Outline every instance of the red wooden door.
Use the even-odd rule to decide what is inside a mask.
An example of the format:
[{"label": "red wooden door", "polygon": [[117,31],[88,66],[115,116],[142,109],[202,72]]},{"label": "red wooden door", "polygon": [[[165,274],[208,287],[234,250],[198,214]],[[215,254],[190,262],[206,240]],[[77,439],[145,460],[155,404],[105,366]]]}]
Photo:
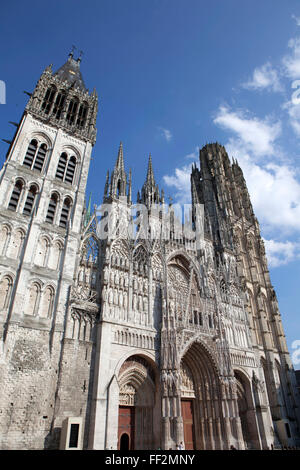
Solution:
[{"label": "red wooden door", "polygon": [[[118,449],[121,449],[121,445],[125,446],[122,450],[134,450],[134,435],[135,415],[134,411],[135,411],[134,407],[120,406],[119,409],[118,437]],[[122,435],[127,433],[128,437],[128,440],[126,436]],[[128,445],[128,449],[124,448]]]},{"label": "red wooden door", "polygon": [[193,400],[184,400],[184,398],[181,402],[182,414],[184,431],[185,447],[186,450],[194,450],[194,433],[193,410]]}]

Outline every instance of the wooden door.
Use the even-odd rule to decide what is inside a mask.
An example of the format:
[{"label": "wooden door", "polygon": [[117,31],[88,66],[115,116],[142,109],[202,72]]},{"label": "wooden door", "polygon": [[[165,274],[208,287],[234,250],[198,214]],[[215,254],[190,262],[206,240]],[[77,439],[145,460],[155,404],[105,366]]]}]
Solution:
[{"label": "wooden door", "polygon": [[[134,450],[134,442],[135,420],[135,409],[132,405],[131,407],[127,406],[120,406],[119,409],[118,437],[118,450]],[[128,447],[127,449],[124,447]]]},{"label": "wooden door", "polygon": [[182,399],[181,403],[183,423],[184,431],[185,449],[188,450],[194,450],[194,432],[193,409],[193,400],[183,399]]}]

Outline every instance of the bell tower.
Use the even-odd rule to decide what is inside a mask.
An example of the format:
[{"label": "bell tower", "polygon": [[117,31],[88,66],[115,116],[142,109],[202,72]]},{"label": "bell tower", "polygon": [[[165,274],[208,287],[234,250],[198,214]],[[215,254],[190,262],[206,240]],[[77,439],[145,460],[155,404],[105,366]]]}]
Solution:
[{"label": "bell tower", "polygon": [[[18,408],[13,407],[14,423],[22,422],[21,411],[32,402],[32,410],[43,409],[44,419],[41,425],[32,430],[31,437],[34,447],[44,447],[44,443],[38,442],[51,426],[54,406],[53,399],[57,383],[58,365],[70,286],[74,275],[76,256],[80,241],[85,203],[85,193],[92,150],[96,138],[97,94],[95,90],[90,94],[85,85],[80,70],[81,58],[75,59],[72,52],[64,65],[53,73],[51,64],[44,70],[29,100],[8,151],[0,176],[0,327],[2,360],[0,365],[2,378],[9,384],[5,391],[0,392],[2,403],[18,401]],[[12,371],[28,372],[12,380]],[[10,425],[12,432],[18,433],[17,426]],[[20,446],[25,435],[20,434]],[[9,447],[9,432],[6,439]]]}]

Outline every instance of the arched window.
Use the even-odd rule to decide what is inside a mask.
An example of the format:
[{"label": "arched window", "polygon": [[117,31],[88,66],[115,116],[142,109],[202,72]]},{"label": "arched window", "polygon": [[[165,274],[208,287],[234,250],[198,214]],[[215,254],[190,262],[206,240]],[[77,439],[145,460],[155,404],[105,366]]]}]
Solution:
[{"label": "arched window", "polygon": [[76,116],[78,108],[79,103],[77,99],[75,98],[70,101],[68,108],[67,115],[66,119],[69,124],[73,124],[75,121]]},{"label": "arched window", "polygon": [[75,156],[71,156],[68,160],[68,156],[65,152],[60,155],[56,173],[56,178],[67,183],[72,184],[73,182],[75,172],[76,164],[76,160]]},{"label": "arched window", "polygon": [[87,114],[88,108],[88,104],[85,102],[81,104],[78,113],[77,122],[76,124],[78,128],[82,128],[85,126]]},{"label": "arched window", "polygon": [[55,193],[53,193],[50,200],[46,217],[46,221],[49,223],[53,224],[57,206],[58,200],[58,195]]},{"label": "arched window", "polygon": [[23,165],[27,166],[30,168],[31,168],[36,152],[38,144],[37,140],[33,139],[30,143],[27,149],[27,150],[23,163]]},{"label": "arched window", "polygon": [[26,312],[26,314],[31,315],[36,315],[38,310],[39,305],[41,288],[40,287],[38,283],[33,283],[30,289],[29,295],[28,306]]},{"label": "arched window", "polygon": [[43,144],[41,144],[38,151],[34,162],[33,169],[38,171],[41,172],[43,167],[45,158],[47,151],[47,146],[44,142]]},{"label": "arched window", "polygon": [[8,255],[9,257],[14,259],[18,259],[20,254],[25,236],[24,232],[19,229],[15,231],[14,230],[12,240],[9,246],[8,251]]},{"label": "arched window", "polygon": [[11,278],[8,276],[6,276],[1,280],[0,285],[0,310],[2,310],[8,307],[11,294],[12,288],[13,283]]},{"label": "arched window", "polygon": [[71,202],[72,201],[68,198],[65,198],[62,209],[61,214],[60,221],[59,225],[64,228],[66,228],[70,210]]},{"label": "arched window", "polygon": [[68,162],[67,168],[64,180],[66,182],[72,184],[74,176],[76,164],[76,158],[73,156],[72,155]]},{"label": "arched window", "polygon": [[38,150],[37,151],[38,143],[34,138],[30,143],[27,150],[23,163],[23,165],[27,166],[30,168],[38,171],[41,172],[43,167],[45,158],[47,151],[47,146],[45,143],[41,144]]},{"label": "arched window", "polygon": [[0,255],[5,255],[6,253],[7,247],[11,233],[11,231],[8,226],[5,226],[5,225],[1,227],[0,236]]},{"label": "arched window", "polygon": [[65,171],[67,163],[67,155],[65,152],[60,155],[60,156],[55,177],[63,181],[64,179]]},{"label": "arched window", "polygon": [[16,211],[20,198],[21,193],[23,189],[23,185],[22,181],[18,180],[15,184],[11,197],[8,207],[8,209],[12,211]]},{"label": "arched window", "polygon": [[63,248],[61,242],[57,241],[53,243],[53,244],[51,247],[48,266],[51,269],[57,270],[59,266],[61,254]]},{"label": "arched window", "polygon": [[39,311],[39,316],[43,318],[50,318],[52,314],[54,301],[54,290],[51,286],[47,286],[44,291],[42,295],[42,298],[41,307]]},{"label": "arched window", "polygon": [[36,254],[35,260],[35,264],[36,264],[40,266],[46,266],[49,250],[50,245],[48,239],[44,237],[42,237],[39,241]]},{"label": "arched window", "polygon": [[34,185],[32,185],[29,190],[28,192],[26,201],[24,206],[23,213],[25,215],[31,215],[35,199],[37,191],[38,191],[37,187]]},{"label": "arched window", "polygon": [[53,109],[53,113],[56,119],[60,119],[63,109],[66,97],[66,94],[64,90],[60,90],[56,98]]},{"label": "arched window", "polygon": [[45,114],[49,114],[53,104],[55,95],[57,90],[56,89],[56,88],[53,84],[46,92],[42,105],[42,110],[43,110]]},{"label": "arched window", "polygon": [[82,252],[84,253],[86,260],[90,260],[94,263],[96,263],[98,259],[99,253],[99,248],[98,243],[95,237],[94,236],[90,236],[85,242],[82,248]]}]

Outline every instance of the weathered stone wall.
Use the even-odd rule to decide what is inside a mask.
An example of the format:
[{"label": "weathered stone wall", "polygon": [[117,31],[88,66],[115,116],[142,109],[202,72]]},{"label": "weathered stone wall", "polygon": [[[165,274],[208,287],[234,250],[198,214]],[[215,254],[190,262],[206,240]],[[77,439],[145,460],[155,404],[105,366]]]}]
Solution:
[{"label": "weathered stone wall", "polygon": [[[79,416],[83,418],[83,448],[87,447],[89,424],[89,414],[91,402],[91,396],[93,380],[94,350],[94,345],[92,341],[85,341],[69,339],[63,340],[63,352],[60,370],[60,374],[57,398],[56,399],[56,411],[55,416],[54,429],[60,429],[63,421],[67,417]],[[50,447],[58,447],[58,437],[56,434]]]},{"label": "weathered stone wall", "polygon": [[60,348],[60,334],[55,337],[53,347],[53,354],[49,350],[49,335],[47,331],[42,331],[11,325],[4,354],[0,364],[1,387],[0,392],[0,445],[2,449],[42,449],[46,446],[47,437],[50,431],[55,405],[55,392],[58,374],[58,364]]}]

